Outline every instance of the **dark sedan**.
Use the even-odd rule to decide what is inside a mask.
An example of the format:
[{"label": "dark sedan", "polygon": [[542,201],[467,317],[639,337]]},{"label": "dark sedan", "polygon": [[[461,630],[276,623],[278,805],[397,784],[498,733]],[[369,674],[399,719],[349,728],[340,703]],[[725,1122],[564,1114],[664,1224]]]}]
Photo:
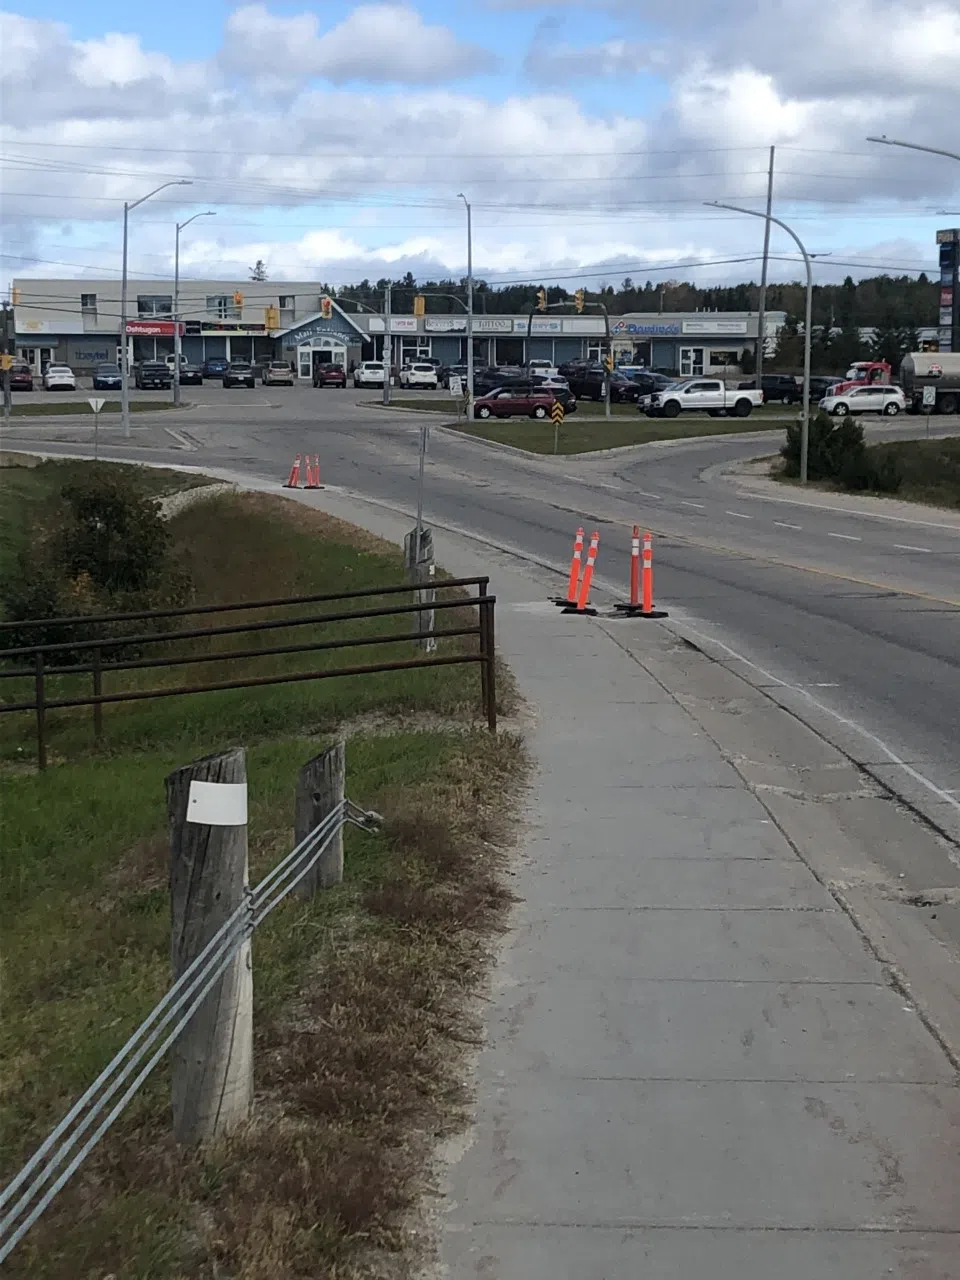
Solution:
[{"label": "dark sedan", "polygon": [[202,385],[203,381],[203,374],[200,366],[192,363],[181,364],[179,378],[180,385]]},{"label": "dark sedan", "polygon": [[97,366],[94,372],[92,383],[94,390],[117,390],[122,388],[122,377],[119,365],[115,363],[104,363]]},{"label": "dark sedan", "polygon": [[203,362],[202,369],[202,375],[207,378],[221,378],[230,365],[225,357],[210,357]]},{"label": "dark sedan", "polygon": [[16,362],[11,366],[9,377],[10,386],[11,390],[28,391],[33,391],[33,375],[31,367],[26,362]]},{"label": "dark sedan", "polygon": [[255,389],[255,372],[251,363],[235,361],[229,364],[223,375],[223,387],[227,388],[240,385]]},{"label": "dark sedan", "polygon": [[320,387],[332,386],[345,388],[347,384],[346,371],[341,364],[330,362],[323,362],[315,365],[313,371],[313,387]]},{"label": "dark sedan", "polygon": [[135,367],[135,385],[137,389],[169,389],[172,384],[172,372],[164,361],[142,361]]}]

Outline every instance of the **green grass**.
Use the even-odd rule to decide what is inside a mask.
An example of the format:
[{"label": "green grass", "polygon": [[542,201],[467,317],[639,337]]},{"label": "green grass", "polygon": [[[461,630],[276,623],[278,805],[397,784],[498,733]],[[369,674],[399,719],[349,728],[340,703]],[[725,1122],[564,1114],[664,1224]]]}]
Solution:
[{"label": "green grass", "polygon": [[[93,415],[93,410],[87,400],[79,401],[31,402],[16,402],[11,407],[11,416],[18,417],[73,415]],[[170,401],[142,401],[134,400],[130,402],[130,411],[135,413],[171,409],[175,407]],[[100,412],[104,414],[118,414],[121,409],[121,400],[105,400]],[[93,397],[99,393],[90,393]]]},{"label": "green grass", "polygon": [[894,496],[905,500],[960,509],[960,437],[941,438],[886,442],[868,446],[870,454],[880,461],[887,457],[894,457],[899,465],[903,478],[901,486]]},{"label": "green grass", "polygon": [[[574,454],[658,441],[747,432],[769,430],[777,424],[771,417],[754,414],[745,419],[693,417],[684,415],[676,419],[650,419],[640,414],[631,406],[621,406],[626,412],[615,415],[608,420],[603,417],[582,414],[579,410],[561,425],[559,436],[559,454]],[[554,428],[552,422],[513,418],[502,420],[491,419],[459,424],[456,429],[483,439],[510,445],[536,453],[549,454],[554,453]]]},{"label": "green grass", "polygon": [[[960,437],[939,437],[940,438],[892,441],[867,445],[868,456],[878,465],[889,458],[895,459],[902,478],[900,486],[895,492],[872,495],[960,510]],[[861,493],[870,491],[845,489],[836,481],[813,482],[814,486],[830,492],[850,492]],[[797,480],[784,475],[776,458],[771,473],[774,478],[786,484],[798,484]]]},{"label": "green grass", "polygon": [[[30,717],[0,716],[0,907],[4,1001],[0,1032],[0,1184],[6,1180],[127,1038],[169,984],[169,911],[164,777],[175,767],[239,742],[248,747],[251,884],[291,847],[294,785],[298,769],[352,721],[347,750],[347,794],[387,816],[383,833],[347,833],[345,883],[309,903],[290,897],[258,931],[254,943],[257,1127],[201,1153],[177,1151],[169,1135],[169,1074],[164,1063],[5,1267],[10,1277],[178,1280],[219,1274],[266,1280],[282,1275],[362,1276],[370,1249],[394,1250],[402,1239],[400,1216],[414,1201],[430,1135],[449,1131],[461,1100],[459,1048],[472,1033],[463,1001],[479,979],[505,898],[496,876],[511,805],[523,780],[524,756],[516,738],[474,730],[478,683],[473,667],[448,667],[106,707],[104,747],[92,745],[89,710],[52,716],[51,768],[35,772]],[[188,550],[200,599],[258,598],[400,581],[398,552],[361,531],[279,498],[226,495],[195,506],[172,521],[180,549]],[[14,474],[12,526],[48,501],[76,464],[47,464]],[[404,712],[451,716],[456,725],[415,731]],[[208,674],[223,673],[222,641],[207,636]],[[331,662],[373,659],[379,647],[330,656]],[[152,672],[106,676],[116,683],[158,678]],[[160,488],[167,480],[150,471],[143,480]]]},{"label": "green grass", "polygon": [[[31,523],[42,516],[61,489],[83,475],[89,469],[90,463],[67,460],[40,461],[33,456],[4,452],[0,466],[0,581],[6,578],[13,572],[17,556],[29,539]],[[142,491],[157,498],[209,482],[205,477],[168,470],[110,464],[125,472],[138,475]]]}]

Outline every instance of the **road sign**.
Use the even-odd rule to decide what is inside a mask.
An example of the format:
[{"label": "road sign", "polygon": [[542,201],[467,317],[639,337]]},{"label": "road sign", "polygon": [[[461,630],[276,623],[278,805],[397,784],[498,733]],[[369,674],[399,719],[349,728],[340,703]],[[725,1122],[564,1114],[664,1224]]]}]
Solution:
[{"label": "road sign", "polygon": [[88,402],[94,414],[99,414],[105,404],[105,400],[101,398],[89,398]]},{"label": "road sign", "polygon": [[564,417],[564,409],[563,405],[559,400],[555,400],[551,412],[552,421],[556,425],[562,424]]},{"label": "road sign", "polygon": [[459,398],[463,393],[463,381],[461,377],[457,376],[451,376],[449,380],[449,389],[450,393],[453,398]]},{"label": "road sign", "polygon": [[932,408],[936,406],[937,390],[935,386],[923,386],[922,393],[922,403],[925,408]]}]

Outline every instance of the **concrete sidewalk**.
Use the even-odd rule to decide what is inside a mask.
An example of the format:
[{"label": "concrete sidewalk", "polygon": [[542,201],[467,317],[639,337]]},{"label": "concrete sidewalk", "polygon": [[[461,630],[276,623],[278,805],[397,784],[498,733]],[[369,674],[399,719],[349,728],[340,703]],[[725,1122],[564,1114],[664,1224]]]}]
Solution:
[{"label": "concrete sidewalk", "polygon": [[[537,571],[457,538],[437,536],[438,557],[454,573],[489,572],[496,593],[499,643],[535,713],[530,743],[538,765],[529,833],[513,886],[521,897],[494,976],[485,1046],[476,1065],[476,1122],[450,1160],[441,1205],[441,1274],[456,1280],[784,1280],[956,1280],[960,1275],[960,1098],[950,1051],[826,884],[761,798],[763,785],[788,795],[784,769],[803,766],[814,793],[864,797],[855,771],[777,708],[737,700],[740,682],[655,624],[565,617],[544,599],[556,586]],[[769,730],[797,760],[775,765],[778,783],[749,785],[731,756],[669,689],[677,680],[703,691],[714,679],[720,725],[746,714],[747,737]],[[326,494],[317,503],[396,540],[409,521]]]}]

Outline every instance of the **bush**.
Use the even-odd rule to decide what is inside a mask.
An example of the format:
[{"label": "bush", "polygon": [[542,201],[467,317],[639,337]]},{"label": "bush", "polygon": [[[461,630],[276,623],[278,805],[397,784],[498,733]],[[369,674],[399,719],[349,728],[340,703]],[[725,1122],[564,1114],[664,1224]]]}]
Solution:
[{"label": "bush", "polygon": [[[0,603],[6,621],[23,624],[0,631],[0,650],[42,644],[74,643],[102,637],[117,638],[155,628],[141,622],[113,625],[107,634],[101,626],[81,621],[66,623],[64,619],[174,607],[188,602],[191,589],[190,573],[172,560],[170,533],[161,517],[157,503],[142,492],[132,478],[97,466],[87,478],[65,487],[44,524],[34,524],[26,550],[18,558],[17,573],[0,586]],[[84,651],[66,651],[57,655],[58,664],[87,660]],[[105,660],[120,652],[118,645],[103,649]],[[124,657],[135,657],[132,647],[123,645]]]},{"label": "bush", "polygon": [[858,458],[849,460],[841,470],[839,480],[846,489],[856,491],[871,491],[885,493],[897,493],[903,482],[903,469],[898,459],[892,455],[879,456],[866,449]]},{"label": "bush", "polygon": [[88,477],[64,488],[61,494],[67,507],[67,516],[62,532],[63,553],[67,575],[74,580],[86,573],[95,586],[111,593],[139,592],[157,585],[163,575],[171,540],[169,531],[162,519],[157,501],[144,495],[130,477],[112,470],[97,467]]},{"label": "bush", "polygon": [[[812,480],[825,479],[840,480],[844,470],[852,475],[861,464],[866,451],[863,426],[851,416],[836,418],[819,411],[809,422],[808,478]],[[788,424],[785,443],[780,451],[784,461],[784,474],[795,478],[800,475],[801,442],[801,420]]]}]

